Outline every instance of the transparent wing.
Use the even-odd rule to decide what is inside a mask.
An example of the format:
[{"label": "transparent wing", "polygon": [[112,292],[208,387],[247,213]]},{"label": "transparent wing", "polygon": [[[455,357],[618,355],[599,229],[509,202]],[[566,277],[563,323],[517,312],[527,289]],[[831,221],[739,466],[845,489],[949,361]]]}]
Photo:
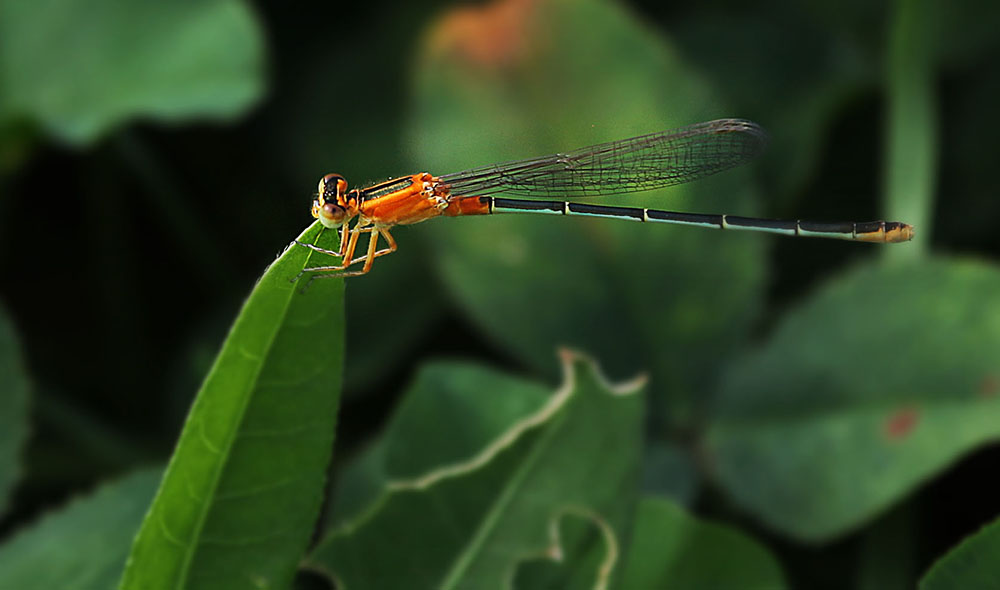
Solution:
[{"label": "transparent wing", "polygon": [[689,182],[743,164],[758,155],[766,146],[767,136],[763,129],[753,122],[736,119],[723,119],[693,125],[686,127],[582,148],[571,152],[481,167],[442,176],[441,181],[448,185],[452,196],[504,194],[532,197],[560,197],[605,195],[649,190]]}]

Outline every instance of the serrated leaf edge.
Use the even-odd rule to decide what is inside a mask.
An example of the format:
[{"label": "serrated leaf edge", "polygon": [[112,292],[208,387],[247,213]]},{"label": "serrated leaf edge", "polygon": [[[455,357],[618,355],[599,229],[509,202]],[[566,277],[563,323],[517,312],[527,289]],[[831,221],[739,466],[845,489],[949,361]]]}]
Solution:
[{"label": "serrated leaf edge", "polygon": [[436,469],[416,479],[389,481],[386,486],[386,491],[413,490],[423,490],[445,478],[457,476],[474,470],[486,464],[504,449],[510,447],[524,432],[549,420],[570,398],[576,387],[576,373],[573,368],[578,361],[587,364],[602,386],[613,395],[623,396],[636,394],[648,380],[644,374],[620,384],[614,384],[608,381],[592,358],[582,353],[568,349],[561,349],[559,353],[563,374],[563,383],[554,393],[547,403],[534,413],[516,422],[506,431],[470,460]]},{"label": "serrated leaf edge", "polygon": [[[415,479],[388,481],[377,499],[369,504],[368,508],[354,519],[324,535],[324,539],[336,536],[347,536],[360,528],[375,515],[394,493],[401,491],[424,490],[446,478],[457,477],[471,473],[489,463],[498,453],[514,444],[524,432],[547,421],[571,398],[577,382],[576,364],[581,363],[588,367],[605,392],[611,395],[622,397],[639,394],[649,379],[644,373],[620,383],[612,383],[603,373],[595,359],[584,353],[568,348],[559,348],[558,354],[562,367],[563,381],[546,404],[534,413],[519,420],[471,459],[437,469]],[[577,507],[565,507],[554,514],[549,522],[550,536],[555,546],[561,548],[558,537],[558,521],[567,514],[574,513],[593,520],[601,529],[609,550],[608,555],[602,563],[595,590],[606,589],[613,568],[618,558],[618,544],[610,525],[592,511]],[[307,555],[300,564],[301,568],[326,576],[340,587],[344,586],[334,572],[314,561]],[[506,586],[510,588],[515,568],[511,567]],[[557,529],[553,538],[551,532],[553,525]]]},{"label": "serrated leaf edge", "polygon": [[[542,553],[542,557],[561,564],[564,558],[562,543],[559,531],[559,524],[564,517],[572,515],[582,517],[598,527],[607,549],[605,557],[598,569],[598,575],[593,586],[594,590],[607,590],[610,582],[612,572],[618,560],[620,553],[617,537],[608,521],[594,511],[582,506],[567,506],[555,512],[549,520],[549,526],[550,546]],[[513,578],[516,572],[516,561],[506,582],[506,587],[513,588]],[[537,556],[531,554],[523,556],[522,560],[533,558]]]}]

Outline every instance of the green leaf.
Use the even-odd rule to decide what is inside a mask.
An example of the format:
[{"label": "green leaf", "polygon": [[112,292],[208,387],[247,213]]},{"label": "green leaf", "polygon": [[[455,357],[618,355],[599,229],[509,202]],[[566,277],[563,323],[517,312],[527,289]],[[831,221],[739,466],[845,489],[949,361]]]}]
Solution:
[{"label": "green leaf", "polygon": [[[289,583],[311,535],[320,507],[334,436],[343,360],[343,280],[316,280],[304,295],[288,280],[304,267],[330,262],[327,256],[297,246],[289,248],[269,267],[246,302],[192,408],[160,489],[137,538],[121,585],[125,589],[157,587],[211,588],[282,587]],[[313,243],[321,229],[315,222],[298,240]],[[336,248],[336,232],[324,232],[319,245]]]},{"label": "green leaf", "polygon": [[704,442],[707,459],[719,483],[735,500],[771,526],[803,540],[825,540],[855,528],[883,510],[968,451],[1000,436],[1000,371],[994,352],[1000,349],[1000,271],[980,262],[937,258],[911,265],[864,266],[834,281],[785,318],[765,344],[733,366],[724,379],[713,422]]},{"label": "green leaf", "polygon": [[39,522],[20,532],[0,548],[0,588],[24,590],[40,589],[106,590],[113,587],[119,578],[133,537],[140,524],[162,474],[162,469],[150,469],[136,472],[113,483],[105,485],[89,496],[74,501],[67,506],[47,515]]},{"label": "green leaf", "polygon": [[337,521],[356,515],[364,505],[375,499],[390,480],[416,478],[444,465],[469,460],[519,420],[536,411],[546,402],[550,392],[543,386],[474,364],[456,361],[437,361],[422,367],[389,421],[383,436],[348,464],[340,478],[331,511]]},{"label": "green leaf", "polygon": [[551,396],[545,387],[495,370],[468,363],[454,361],[433,363],[422,368],[390,424],[386,439],[386,471],[391,479],[406,479],[419,477],[438,467],[470,459],[518,421],[539,410]]},{"label": "green leaf", "polygon": [[992,26],[1000,17],[1000,5],[990,0],[972,0],[958,4],[942,0],[931,0],[925,3],[925,8],[934,26],[927,31],[928,37],[926,41],[930,49],[936,53],[936,60],[941,66],[956,69],[967,66],[982,58],[984,53],[996,47],[995,31]]},{"label": "green leaf", "polygon": [[933,1],[899,1],[894,3],[890,35],[886,164],[885,209],[892,218],[905,219],[923,232],[909,248],[885,249],[882,254],[891,260],[912,259],[925,255],[933,229],[934,193],[937,178],[939,111],[936,98],[936,74],[928,40],[931,32],[940,24],[929,8]]},{"label": "green leaf", "polygon": [[519,564],[513,583],[511,587],[520,590],[575,588],[596,588],[595,580],[601,581],[608,577],[600,571],[607,560],[603,532],[598,522],[579,514],[564,514],[553,525],[558,528],[553,530],[554,548],[558,542],[558,552],[528,560]]},{"label": "green leaf", "polygon": [[[551,535],[552,528],[564,515],[580,515],[599,525],[602,531],[604,572],[614,575],[637,484],[643,405],[638,382],[611,388],[601,380],[592,363],[568,353],[564,355],[566,382],[539,410],[516,423],[470,459],[451,464],[414,479],[391,481],[387,492],[359,518],[326,537],[307,561],[307,567],[329,574],[343,588],[449,588],[499,584],[513,577],[517,563],[526,557],[556,552],[559,543]],[[462,425],[438,421],[441,430],[460,430]],[[487,384],[478,384],[475,392],[490,391]]]},{"label": "green leaf", "polygon": [[[804,187],[815,193],[818,187],[808,185],[829,149],[834,131],[849,119],[857,119],[857,106],[876,100],[875,94],[886,90],[887,79],[919,72],[889,68],[889,23],[893,4],[923,11],[932,26],[907,36],[915,45],[897,56],[909,60],[931,59],[931,68],[941,72],[943,67],[961,71],[989,59],[983,51],[995,46],[995,24],[1000,18],[1000,3],[989,0],[972,0],[956,4],[947,0],[877,4],[861,0],[804,3],[791,0],[756,2],[752,11],[691,10],[677,15],[679,19],[670,23],[683,55],[717,86],[743,115],[764,122],[773,136],[770,148],[761,163],[772,199],[783,209],[795,211],[790,199],[816,197],[804,194]],[[918,225],[924,237],[925,222],[894,210],[892,216]],[[954,116],[948,122],[949,153],[962,153],[954,148]],[[962,109],[977,116],[976,134],[991,135],[983,131],[980,110]],[[901,150],[927,150],[922,136],[915,145],[900,144]],[[922,181],[926,173],[916,164],[904,170]],[[858,178],[853,178],[845,186],[862,187]],[[884,129],[875,129],[868,136],[874,141]],[[953,195],[954,182],[949,183],[949,196]],[[913,101],[925,100],[919,92]],[[904,250],[892,247],[893,255]]]},{"label": "green leaf", "polygon": [[[649,496],[640,500],[635,516],[631,541],[622,563],[622,578],[616,587],[629,590],[663,589],[776,589],[785,587],[780,565],[767,549],[746,535],[731,527],[697,519],[671,500]],[[559,537],[562,548],[560,560],[538,559],[521,564],[513,587],[520,589],[590,588],[601,565],[601,530],[583,518],[568,516],[559,522]]]},{"label": "green leaf", "polygon": [[28,117],[38,121],[49,133],[66,142],[79,145],[90,143],[127,119],[141,116],[166,121],[176,121],[195,117],[225,119],[239,115],[258,99],[263,90],[263,38],[250,7],[238,0],[216,0],[204,2],[131,2],[127,0],[44,0],[29,3],[5,0],[0,1],[0,117]]},{"label": "green leaf", "polygon": [[804,12],[798,4],[793,8],[780,2],[758,4],[753,11],[737,12],[693,11],[675,27],[678,45],[684,56],[704,73],[745,116],[757,118],[772,132],[768,153],[760,161],[768,184],[770,201],[789,209],[788,199],[799,196],[823,157],[823,143],[836,115],[861,94],[880,83],[884,71],[854,36],[860,27],[856,26],[849,31],[837,31],[829,18],[818,19]]},{"label": "green leaf", "polygon": [[920,498],[901,502],[864,529],[856,555],[856,565],[855,587],[864,590],[875,590],[885,588],[911,588],[915,586],[918,574],[915,566],[917,545],[920,544],[919,522],[922,512],[916,508]]},{"label": "green leaf", "polygon": [[780,565],[768,550],[744,534],[728,526],[696,519],[671,500],[647,497],[639,501],[630,550],[624,564],[624,575],[621,588],[632,589],[666,588],[675,589],[727,588],[756,589],[785,587]]},{"label": "green leaf", "polygon": [[[739,344],[758,309],[763,278],[761,237],[589,218],[501,215],[490,217],[437,220],[420,226],[435,246],[443,278],[465,312],[495,342],[531,368],[551,373],[546,360],[553,346],[568,345],[594,352],[613,377],[650,369],[656,394],[673,413],[672,420],[685,421],[693,406],[702,402],[719,365]],[[620,3],[603,0],[557,0],[541,3],[498,3],[486,8],[466,8],[445,18],[432,30],[416,69],[416,113],[412,135],[420,167],[438,175],[488,163],[529,157],[733,115],[669,45],[630,15]],[[745,174],[734,171],[689,186],[609,198],[612,204],[752,214],[756,195]]]},{"label": "green leaf", "polygon": [[20,346],[12,324],[4,308],[0,305],[0,516],[6,512],[9,496],[21,473],[21,452],[28,433],[28,415],[29,379],[21,357]]},{"label": "green leaf", "polygon": [[[336,44],[321,36],[309,35],[295,41],[295,55],[282,57],[291,69],[283,74],[296,82],[282,88],[268,109],[255,116],[275,145],[285,146],[268,155],[276,168],[293,177],[310,179],[329,172],[343,173],[352,189],[383,181],[390,177],[411,173],[400,138],[409,99],[409,58],[402,58],[417,41],[411,32],[431,17],[420,3],[394,6],[392,19],[378,19],[360,27],[338,28]],[[391,256],[380,257],[364,280],[354,280],[346,294],[346,306],[359,321],[348,321],[347,341],[351,343],[350,357],[345,367],[344,395],[348,398],[368,393],[393,372],[387,368],[404,367],[424,336],[439,330],[453,309],[441,303],[447,299],[431,268],[432,257],[419,233],[405,227],[394,233],[400,249]],[[353,85],[350,92],[344,92],[344,80],[370,79],[374,66],[379,72],[379,84]],[[371,44],[371,38],[405,38],[405,47],[395,43]],[[399,307],[400,293],[406,293],[407,313],[386,313]],[[343,51],[343,47],[365,46],[365,58]],[[333,75],[316,75],[320,72],[337,73]]]},{"label": "green leaf", "polygon": [[654,441],[646,445],[643,463],[643,491],[650,494],[665,496],[682,505],[690,505],[697,495],[699,484],[699,474],[693,459],[688,451],[681,446],[660,441]]},{"label": "green leaf", "polygon": [[994,588],[1000,586],[1000,567],[998,567],[997,556],[1000,552],[1000,518],[985,526],[981,530],[967,538],[936,562],[921,580],[919,587],[923,590],[949,590],[959,588]]}]

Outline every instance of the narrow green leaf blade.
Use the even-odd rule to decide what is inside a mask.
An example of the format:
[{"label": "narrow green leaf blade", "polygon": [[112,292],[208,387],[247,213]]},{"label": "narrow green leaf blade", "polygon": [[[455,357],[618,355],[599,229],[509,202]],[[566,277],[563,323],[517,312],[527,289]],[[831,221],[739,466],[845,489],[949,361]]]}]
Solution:
[{"label": "narrow green leaf blade", "polygon": [[106,590],[114,587],[120,577],[132,539],[141,522],[162,474],[162,468],[139,471],[120,480],[103,486],[95,492],[43,517],[41,521],[20,532],[0,548],[0,588],[24,590],[70,589],[75,590]]},{"label": "narrow green leaf blade", "polygon": [[638,483],[643,401],[638,382],[609,389],[589,361],[566,354],[567,381],[541,409],[519,421],[471,459],[433,471],[417,479],[391,481],[386,492],[364,515],[325,538],[307,562],[307,566],[327,573],[345,588],[429,588],[500,587],[513,578],[518,562],[532,555],[553,554],[559,542],[550,535],[553,527],[565,515],[581,515],[598,524],[603,532],[603,576],[614,575]]},{"label": "narrow green leaf blade", "polygon": [[[195,401],[157,495],[137,537],[121,584],[124,589],[169,587],[212,588],[281,587],[289,583],[312,532],[320,506],[333,440],[339,399],[343,353],[343,280],[316,280],[304,295],[288,280],[306,265],[329,263],[324,256],[294,245],[269,267],[246,302]],[[313,242],[320,230],[318,222],[302,233],[298,240]],[[320,245],[335,249],[336,232],[324,232]]]},{"label": "narrow green leaf blade", "polygon": [[243,112],[260,96],[264,88],[263,73],[264,46],[261,31],[249,6],[240,0],[214,0],[203,2],[132,2],[128,0],[42,0],[31,3],[7,0],[0,2],[0,118],[20,116],[37,120],[49,133],[71,144],[87,144],[127,118],[142,116],[171,121],[194,117],[231,118]]},{"label": "narrow green leaf blade", "polygon": [[673,589],[731,588],[776,589],[785,587],[780,565],[767,549],[746,535],[728,526],[700,520],[687,513],[678,504],[664,498],[646,497],[639,502],[629,553],[624,565],[624,575],[621,588],[630,589],[668,588]]},{"label": "narrow green leaf blade", "polygon": [[935,563],[922,579],[919,586],[923,590],[950,590],[958,588],[993,588],[1000,587],[1000,568],[997,557],[1000,553],[1000,518],[992,522],[976,533],[963,541]]},{"label": "narrow green leaf blade", "polygon": [[28,433],[28,414],[29,380],[21,355],[20,345],[11,322],[4,308],[0,305],[0,516],[6,512],[9,495],[21,472],[21,452]]},{"label": "narrow green leaf blade", "polygon": [[862,267],[829,284],[799,309],[789,313],[767,343],[732,367],[724,380],[713,423],[705,440],[708,462],[722,487],[739,503],[773,527],[801,539],[826,540],[860,525],[970,450],[1000,436],[1000,367],[995,356],[1000,344],[1000,270],[980,262],[936,258],[916,264]]}]

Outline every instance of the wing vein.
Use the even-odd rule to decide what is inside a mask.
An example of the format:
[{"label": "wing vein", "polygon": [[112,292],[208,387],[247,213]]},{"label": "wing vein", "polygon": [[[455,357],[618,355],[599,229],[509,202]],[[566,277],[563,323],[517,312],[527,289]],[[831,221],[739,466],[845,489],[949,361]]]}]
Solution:
[{"label": "wing vein", "polygon": [[606,195],[650,190],[689,182],[742,164],[757,156],[766,146],[767,136],[763,129],[753,122],[737,119],[721,119],[672,130],[594,145],[569,152],[474,168],[440,177],[453,196],[503,194],[537,198]]}]

